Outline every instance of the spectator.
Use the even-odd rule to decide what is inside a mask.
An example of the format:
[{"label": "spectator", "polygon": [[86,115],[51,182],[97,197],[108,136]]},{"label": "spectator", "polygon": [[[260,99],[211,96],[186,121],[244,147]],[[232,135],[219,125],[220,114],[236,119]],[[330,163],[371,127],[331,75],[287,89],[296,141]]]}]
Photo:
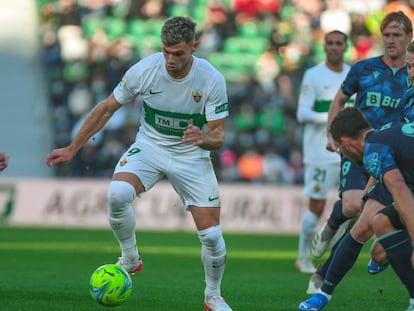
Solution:
[{"label": "spectator", "polygon": [[349,14],[342,6],[340,0],[327,0],[326,2],[327,8],[321,13],[320,22],[320,26],[323,31],[327,33],[333,30],[337,30],[341,31],[346,34],[349,35],[351,31],[351,18]]},{"label": "spectator", "polygon": [[[254,1],[250,0],[193,0],[89,0],[85,1],[67,0],[43,0],[40,10],[43,51],[43,60],[49,85],[49,94],[51,113],[55,127],[55,143],[57,147],[68,143],[71,132],[82,115],[78,112],[73,113],[73,104],[69,104],[69,94],[77,93],[79,84],[85,85],[95,103],[107,96],[133,61],[160,50],[159,41],[159,26],[165,18],[176,12],[195,14],[200,18],[201,45],[197,53],[213,61],[213,55],[217,66],[227,78],[229,98],[231,105],[229,124],[235,124],[235,128],[229,126],[226,131],[233,140],[231,147],[237,158],[251,148],[267,141],[272,147],[277,149],[282,157],[291,164],[291,158],[301,158],[301,151],[294,148],[301,143],[301,126],[297,124],[295,117],[296,105],[301,78],[305,69],[321,61],[323,54],[320,49],[323,2],[319,0],[297,0],[293,1],[267,0]],[[385,0],[360,1],[356,0],[339,0],[342,7],[352,18],[349,62],[381,53],[380,33],[376,32],[378,16],[382,16]],[[224,54],[225,44],[230,37],[239,37],[247,28],[251,35],[267,40],[271,49],[265,52],[255,68],[252,59],[258,60],[257,55],[238,58]],[[126,121],[121,127],[105,129],[101,143],[96,145],[98,155],[104,153],[106,139],[120,133],[130,133],[130,123]],[[240,106],[250,105],[248,130],[238,128],[240,120],[245,121],[246,114],[239,118]],[[299,165],[293,165],[296,183],[301,180],[302,170]],[[269,112],[277,117],[277,123],[272,127],[266,117]],[[70,166],[62,170],[56,169],[57,174],[71,175]],[[218,173],[219,178],[234,180],[235,175]],[[105,171],[112,166],[109,162],[101,167]]]}]

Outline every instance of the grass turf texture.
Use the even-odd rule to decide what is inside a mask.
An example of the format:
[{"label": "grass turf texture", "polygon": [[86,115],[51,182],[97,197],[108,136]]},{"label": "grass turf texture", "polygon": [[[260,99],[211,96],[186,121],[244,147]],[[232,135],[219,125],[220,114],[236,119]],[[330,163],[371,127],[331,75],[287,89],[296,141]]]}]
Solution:
[{"label": "grass turf texture", "polygon": [[[89,296],[88,285],[90,274],[100,265],[115,262],[119,253],[118,247],[110,230],[39,229],[0,227],[0,265],[1,269],[0,302],[0,311],[85,310],[109,309],[99,305]],[[310,275],[297,272],[294,268],[298,240],[296,236],[248,235],[225,233],[228,255],[226,273],[223,281],[222,294],[235,311],[296,310],[299,303],[309,297],[305,292]],[[202,310],[204,280],[200,257],[200,246],[196,233],[170,232],[138,232],[138,239],[144,262],[144,269],[133,277],[133,290],[130,300],[114,310],[155,311],[189,311]],[[376,311],[405,310],[408,304],[408,295],[391,269],[375,276],[367,275],[366,268],[368,258],[369,244],[364,249],[353,269],[336,289],[334,297],[325,310],[345,311],[352,310]]]}]

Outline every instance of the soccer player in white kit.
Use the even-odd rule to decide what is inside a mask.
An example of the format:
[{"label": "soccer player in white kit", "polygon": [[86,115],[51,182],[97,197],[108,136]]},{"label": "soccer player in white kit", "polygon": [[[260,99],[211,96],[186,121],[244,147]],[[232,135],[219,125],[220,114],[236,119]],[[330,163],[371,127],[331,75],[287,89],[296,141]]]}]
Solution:
[{"label": "soccer player in white kit", "polygon": [[205,274],[204,308],[208,311],[227,311],[232,310],[221,296],[221,283],[225,268],[226,248],[220,224],[220,197],[218,183],[210,158],[210,150],[218,149],[223,145],[225,121],[228,115],[228,100],[224,77],[206,61],[193,55],[198,46],[195,36],[196,24],[188,17],[172,17],[165,22],[161,31],[162,53],[156,53],[141,60],[130,68],[108,98],[101,102],[91,111],[74,139],[67,147],[53,150],[46,158],[47,165],[51,166],[71,160],[88,139],[101,129],[116,110],[140,96],[143,100],[143,106],[139,129],[135,141],[120,159],[116,166],[107,194],[109,223],[121,249],[121,256],[117,263],[132,274],[141,270],[143,265],[136,241],[135,228],[136,222],[132,204],[137,195],[152,188],[162,178],[167,177],[181,199],[186,209],[192,214],[201,244],[201,256]]},{"label": "soccer player in white kit", "polygon": [[304,182],[304,195],[309,198],[309,204],[303,216],[299,238],[298,255],[295,266],[300,272],[313,274],[316,270],[310,257],[310,244],[316,232],[317,225],[324,210],[328,191],[339,182],[340,156],[325,149],[328,138],[326,136],[327,118],[330,105],[341,84],[349,71],[350,66],[344,63],[344,54],[347,48],[347,34],[335,30],[326,34],[324,40],[324,48],[326,56],[326,61],[306,70],[302,82],[297,111],[297,120],[304,125],[303,147],[305,171]]}]

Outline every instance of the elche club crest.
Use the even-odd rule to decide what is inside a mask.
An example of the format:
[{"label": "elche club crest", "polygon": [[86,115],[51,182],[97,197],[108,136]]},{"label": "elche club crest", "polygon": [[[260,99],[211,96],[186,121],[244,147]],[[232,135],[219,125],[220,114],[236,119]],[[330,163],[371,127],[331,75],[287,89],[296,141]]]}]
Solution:
[{"label": "elche club crest", "polygon": [[199,103],[202,98],[203,94],[200,90],[197,90],[192,92],[192,96],[195,101],[195,102]]}]

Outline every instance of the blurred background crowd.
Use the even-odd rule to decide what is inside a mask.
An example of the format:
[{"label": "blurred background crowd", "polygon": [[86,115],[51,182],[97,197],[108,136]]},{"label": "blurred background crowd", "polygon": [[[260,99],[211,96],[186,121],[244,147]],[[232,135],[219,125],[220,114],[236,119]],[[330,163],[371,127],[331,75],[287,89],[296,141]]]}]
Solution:
[{"label": "blurred background crowd", "polygon": [[[301,184],[303,180],[302,145],[302,129],[295,116],[299,89],[304,70],[324,60],[323,37],[325,32],[337,29],[349,34],[349,47],[345,60],[351,64],[359,60],[382,53],[379,24],[384,14],[390,11],[402,10],[414,20],[414,1],[360,0],[37,0],[41,31],[42,58],[47,80],[50,109],[54,127],[54,145],[59,148],[69,143],[86,115],[95,104],[110,94],[128,67],[147,55],[161,50],[160,29],[166,18],[175,15],[189,15],[198,23],[200,46],[196,55],[207,59],[225,76],[228,88],[230,115],[227,125],[225,146],[211,154],[219,180],[231,182],[260,182],[284,184]],[[135,138],[140,110],[139,100],[118,111],[103,130],[92,138],[72,162],[56,169],[56,176],[87,177],[110,177],[117,160]]]}]

